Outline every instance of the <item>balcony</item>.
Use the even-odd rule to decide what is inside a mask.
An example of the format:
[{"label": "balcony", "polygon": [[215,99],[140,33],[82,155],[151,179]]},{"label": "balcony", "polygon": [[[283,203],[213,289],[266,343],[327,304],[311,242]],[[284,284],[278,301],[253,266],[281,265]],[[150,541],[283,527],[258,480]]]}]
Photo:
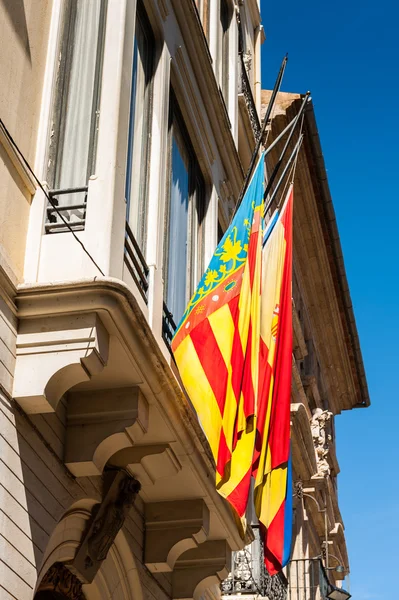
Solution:
[{"label": "balcony", "polygon": [[294,559],[290,561],[283,571],[271,577],[264,567],[262,544],[258,535],[258,530],[255,530],[255,540],[243,549],[233,554],[232,570],[227,578],[221,584],[222,595],[228,600],[244,596],[249,600],[255,599],[260,596],[269,600],[327,600],[331,598],[350,598],[349,594],[342,589],[331,584],[327,576],[326,571],[320,558],[302,559]]},{"label": "balcony", "polygon": [[297,559],[291,560],[286,567],[288,583],[288,589],[287,600],[326,600],[331,586],[328,580],[326,572],[320,558],[314,558],[312,559]]},{"label": "balcony", "polygon": [[283,572],[271,577],[264,567],[262,542],[259,537],[259,533],[258,529],[254,529],[255,538],[253,542],[241,550],[233,554],[232,569],[228,577],[221,585],[222,595],[230,598],[239,596],[256,597],[260,596],[272,600],[288,600],[288,582]]}]

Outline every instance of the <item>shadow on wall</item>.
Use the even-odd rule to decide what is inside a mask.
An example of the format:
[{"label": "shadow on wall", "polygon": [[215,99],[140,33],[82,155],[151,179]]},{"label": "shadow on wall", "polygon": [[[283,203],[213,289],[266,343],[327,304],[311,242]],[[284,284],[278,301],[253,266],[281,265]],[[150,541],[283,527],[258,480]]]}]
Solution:
[{"label": "shadow on wall", "polygon": [[32,64],[31,55],[25,10],[24,0],[0,0],[0,5],[2,5],[6,14],[7,14],[10,22],[25,53],[31,65]]}]

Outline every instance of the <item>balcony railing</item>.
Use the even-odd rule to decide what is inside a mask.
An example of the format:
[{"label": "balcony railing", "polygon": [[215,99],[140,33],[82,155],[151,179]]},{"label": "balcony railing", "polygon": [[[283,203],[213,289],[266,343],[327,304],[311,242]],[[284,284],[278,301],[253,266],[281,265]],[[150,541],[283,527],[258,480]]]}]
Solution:
[{"label": "balcony railing", "polygon": [[[85,224],[88,186],[49,190],[48,194],[54,206],[49,202],[47,209],[47,221],[45,225],[45,231],[47,234],[64,232],[69,230],[69,228],[78,231],[85,229]],[[64,223],[59,214],[63,216],[69,227]],[[84,193],[83,199],[79,203],[79,198],[81,198]]]},{"label": "balcony railing", "polygon": [[228,577],[221,583],[221,591],[223,596],[258,596],[272,600],[327,600],[329,593],[333,588],[328,579],[326,571],[320,558],[300,559],[294,559],[289,562],[283,571],[271,577],[265,568],[264,561],[263,545],[258,529],[254,526],[255,540],[242,550],[233,553],[232,570]]},{"label": "balcony railing", "polygon": [[287,600],[287,590],[288,582],[283,572],[273,576],[270,576],[265,567],[264,563],[262,542],[261,542],[258,529],[254,529],[255,536],[255,540],[249,545],[242,550],[233,553],[232,570],[227,579],[222,582],[221,587],[222,594],[226,596],[237,595],[243,596],[248,595],[252,595],[260,596],[269,600]]},{"label": "balcony railing", "polygon": [[331,587],[326,574],[323,564],[319,558],[311,559],[295,559],[289,562],[287,566],[288,592],[287,600],[326,600],[328,592]]},{"label": "balcony railing", "polygon": [[139,246],[128,223],[126,222],[125,244],[124,253],[124,261],[127,268],[138,288],[145,302],[148,303],[148,281],[149,269],[146,263],[145,259]]},{"label": "balcony railing", "polygon": [[169,350],[171,351],[170,344],[177,327],[172,314],[168,309],[168,308],[164,301],[163,306],[162,332],[162,336]]}]

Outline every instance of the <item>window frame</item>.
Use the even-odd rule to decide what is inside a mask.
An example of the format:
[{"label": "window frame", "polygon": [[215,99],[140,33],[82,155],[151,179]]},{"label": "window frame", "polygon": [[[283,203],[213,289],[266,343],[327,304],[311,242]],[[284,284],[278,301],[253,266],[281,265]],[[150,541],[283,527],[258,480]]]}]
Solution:
[{"label": "window frame", "polygon": [[[172,151],[174,128],[177,126],[188,156],[188,180],[189,188],[187,224],[187,264],[185,284],[185,300],[187,304],[203,274],[204,264],[206,189],[205,180],[201,170],[175,94],[171,87],[170,94],[168,127],[167,182],[167,193],[164,220],[164,241],[163,264],[164,296],[165,304],[169,311],[171,307],[167,306],[168,281],[169,237],[170,214],[171,204],[172,165]],[[182,315],[177,318],[172,314],[176,326]]]},{"label": "window frame", "polygon": [[[68,50],[72,44],[71,38],[76,18],[76,3],[70,0],[63,0],[62,5],[57,48],[57,55],[62,56],[55,74],[55,79],[53,88],[54,92],[50,108],[49,131],[47,137],[45,169],[45,178],[50,188],[58,187],[57,183],[62,162],[63,156],[67,110],[66,105],[71,75],[71,65],[74,53]],[[102,89],[102,76],[105,45],[105,36],[108,4],[108,0],[100,0],[100,9],[96,56],[90,128],[87,160],[86,181],[81,185],[87,185],[89,177],[95,174],[97,153],[97,146],[99,114]]]},{"label": "window frame", "polygon": [[230,55],[230,30],[232,21],[234,14],[234,9],[230,0],[219,0],[219,29],[220,33],[219,54],[219,83],[220,87],[226,107],[230,106],[229,105],[230,69],[230,65],[229,61]]},{"label": "window frame", "polygon": [[151,139],[153,108],[153,98],[156,40],[152,26],[142,0],[137,0],[135,30],[133,41],[133,49],[131,73],[131,83],[129,107],[129,123],[127,137],[127,144],[125,164],[126,171],[125,180],[126,220],[130,227],[131,192],[132,174],[132,163],[134,147],[134,114],[137,107],[132,110],[133,100],[133,76],[136,30],[139,21],[147,41],[147,45],[151,51],[147,58],[146,71],[145,75],[146,81],[144,105],[145,113],[141,138],[144,149],[144,155],[140,164],[140,176],[138,196],[138,235],[136,240],[144,256],[146,256],[148,213],[148,191],[150,170]]}]

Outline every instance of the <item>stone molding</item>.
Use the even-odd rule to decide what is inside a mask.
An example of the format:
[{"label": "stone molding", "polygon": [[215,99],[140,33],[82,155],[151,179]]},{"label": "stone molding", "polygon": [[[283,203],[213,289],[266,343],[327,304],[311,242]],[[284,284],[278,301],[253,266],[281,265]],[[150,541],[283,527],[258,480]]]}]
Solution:
[{"label": "stone molding", "polygon": [[152,572],[172,572],[180,556],[188,550],[196,548],[200,544],[205,542],[209,534],[210,518],[209,510],[205,503],[202,499],[151,503],[145,504],[145,554],[144,561],[148,569]]},{"label": "stone molding", "polygon": [[20,321],[16,345],[16,363],[14,379],[13,397],[27,414],[54,412],[63,394],[76,384],[88,380],[103,369],[108,360],[109,336],[99,317],[95,312],[79,314],[51,317]]},{"label": "stone molding", "polygon": [[31,197],[33,196],[37,188],[37,184],[31,173],[15,148],[9,139],[3,126],[0,122],[0,143],[4,148],[18,175],[23,185]]}]

